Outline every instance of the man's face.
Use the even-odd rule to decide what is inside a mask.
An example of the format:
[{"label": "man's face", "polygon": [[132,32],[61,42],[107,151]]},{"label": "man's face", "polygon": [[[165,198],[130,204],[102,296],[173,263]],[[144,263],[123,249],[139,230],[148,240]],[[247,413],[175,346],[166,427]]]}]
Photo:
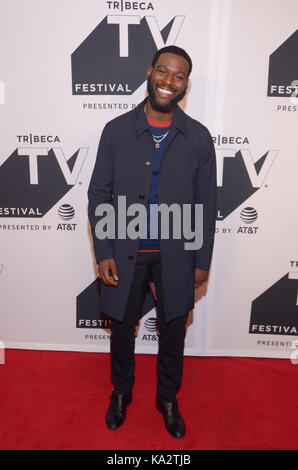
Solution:
[{"label": "man's face", "polygon": [[187,61],[181,56],[171,53],[162,53],[159,57],[157,62],[154,67],[155,68],[150,67],[147,73],[147,89],[150,103],[153,108],[159,111],[168,112],[174,110],[178,102],[182,100],[185,95],[187,89],[189,65]]}]

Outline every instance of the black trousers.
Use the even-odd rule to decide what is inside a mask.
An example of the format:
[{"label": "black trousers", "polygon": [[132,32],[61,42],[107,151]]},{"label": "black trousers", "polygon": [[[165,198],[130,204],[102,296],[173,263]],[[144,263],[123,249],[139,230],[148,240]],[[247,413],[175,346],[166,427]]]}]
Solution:
[{"label": "black trousers", "polygon": [[155,283],[157,299],[157,314],[159,330],[157,365],[158,380],[157,385],[157,396],[164,401],[174,401],[182,379],[184,343],[188,313],[183,314],[175,320],[165,323],[164,317],[163,296],[160,252],[147,253],[138,253],[135,271],[123,322],[112,319],[111,324],[111,377],[114,384],[114,390],[120,393],[130,393],[135,379],[134,375],[135,363],[134,355],[135,345],[135,328],[139,321],[142,310],[148,284],[151,280]]}]

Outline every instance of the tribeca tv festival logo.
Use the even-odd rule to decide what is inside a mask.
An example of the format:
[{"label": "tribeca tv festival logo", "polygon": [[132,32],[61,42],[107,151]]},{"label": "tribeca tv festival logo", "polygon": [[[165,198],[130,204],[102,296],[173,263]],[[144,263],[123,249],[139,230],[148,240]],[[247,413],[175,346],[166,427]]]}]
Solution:
[{"label": "tribeca tv festival logo", "polygon": [[269,71],[267,96],[276,97],[285,97],[298,96],[298,62],[297,58],[298,54],[298,29],[284,42],[270,55],[269,64]]},{"label": "tribeca tv festival logo", "polygon": [[286,40],[270,55],[269,66],[267,96],[271,97],[286,98],[291,98],[291,105],[282,103],[277,105],[277,111],[298,111],[298,63],[298,29]]},{"label": "tribeca tv festival logo", "polygon": [[286,335],[293,336],[298,336],[298,261],[290,261],[291,270],[259,296],[252,303],[249,333],[256,334]]},{"label": "tribeca tv festival logo", "polygon": [[[72,72],[72,94],[77,95],[132,95],[144,81],[145,74],[157,49],[175,44],[184,20],[185,16],[174,16],[161,31],[156,17],[152,14],[153,4],[144,2],[116,2],[108,1],[107,5],[109,12],[113,9],[113,14],[108,14],[78,47],[72,54],[71,58]],[[143,14],[143,10],[149,10],[150,15],[141,17],[135,10]]]},{"label": "tribeca tv festival logo", "polygon": [[[110,325],[111,319],[104,314],[101,310],[101,281],[98,277],[78,295],[76,299],[76,328],[84,328],[109,329]],[[151,291],[148,290],[145,299],[143,307],[142,316],[144,316],[152,310],[155,306],[155,302]],[[85,339],[94,339],[87,335],[86,334]],[[108,339],[106,338],[97,338],[100,339]]]},{"label": "tribeca tv festival logo", "polygon": [[[244,147],[250,143],[248,137],[233,136],[227,137],[219,135],[212,138],[216,148],[217,170],[217,220],[222,221],[264,185],[264,183],[278,153],[278,150],[268,150],[261,156],[254,155],[253,151],[249,148]],[[237,151],[235,145],[242,145]],[[232,146],[228,149],[226,146]]]},{"label": "tribeca tv festival logo", "polygon": [[[89,148],[79,148],[68,160],[61,146],[56,146],[60,141],[59,136],[47,135],[30,135],[17,135],[17,142],[23,145],[16,148],[0,167],[0,217],[20,217],[41,218],[76,184]],[[51,148],[51,144],[57,144]],[[50,144],[45,146],[42,144]]]}]

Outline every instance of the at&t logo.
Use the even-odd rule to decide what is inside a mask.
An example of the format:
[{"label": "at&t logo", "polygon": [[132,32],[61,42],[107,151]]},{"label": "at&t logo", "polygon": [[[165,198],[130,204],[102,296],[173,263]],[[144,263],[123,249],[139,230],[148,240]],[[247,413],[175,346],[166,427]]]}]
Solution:
[{"label": "at&t logo", "polygon": [[243,226],[238,228],[237,233],[254,234],[256,234],[259,227],[253,226],[250,225],[256,221],[258,217],[258,214],[255,208],[251,207],[247,207],[241,210],[240,217],[241,221],[243,222],[248,226]]},{"label": "at&t logo", "polygon": [[67,220],[67,221],[73,218],[75,214],[75,211],[73,207],[69,204],[64,204],[60,206],[58,210],[58,214],[63,220]]},{"label": "at&t logo", "polygon": [[[60,218],[67,222],[69,222],[75,215],[75,211],[73,207],[69,204],[64,204],[59,207],[58,212],[58,216],[59,214]],[[77,226],[77,224],[73,223],[59,223],[57,226],[57,230],[68,231],[75,231]]]},{"label": "at&t logo", "polygon": [[240,214],[240,217],[243,222],[247,224],[250,224],[256,221],[258,216],[257,211],[253,208],[251,207],[247,207],[243,209]]},{"label": "at&t logo", "polygon": [[151,318],[147,318],[144,324],[145,329],[151,333],[149,334],[145,334],[142,336],[142,340],[145,341],[158,341],[158,322],[157,318],[153,317],[149,317]]},{"label": "at&t logo", "polygon": [[144,325],[147,330],[151,332],[156,332],[156,331],[158,328],[158,323],[157,318],[151,317],[146,320]]}]

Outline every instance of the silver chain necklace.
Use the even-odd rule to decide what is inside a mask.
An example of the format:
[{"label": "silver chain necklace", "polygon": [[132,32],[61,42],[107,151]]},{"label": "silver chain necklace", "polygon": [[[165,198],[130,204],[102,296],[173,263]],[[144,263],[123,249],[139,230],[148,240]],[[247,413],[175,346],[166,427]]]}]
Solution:
[{"label": "silver chain necklace", "polygon": [[166,133],[160,136],[153,135],[153,139],[155,143],[155,148],[157,148],[157,150],[160,146],[160,143],[166,138],[169,132],[168,130]]}]

